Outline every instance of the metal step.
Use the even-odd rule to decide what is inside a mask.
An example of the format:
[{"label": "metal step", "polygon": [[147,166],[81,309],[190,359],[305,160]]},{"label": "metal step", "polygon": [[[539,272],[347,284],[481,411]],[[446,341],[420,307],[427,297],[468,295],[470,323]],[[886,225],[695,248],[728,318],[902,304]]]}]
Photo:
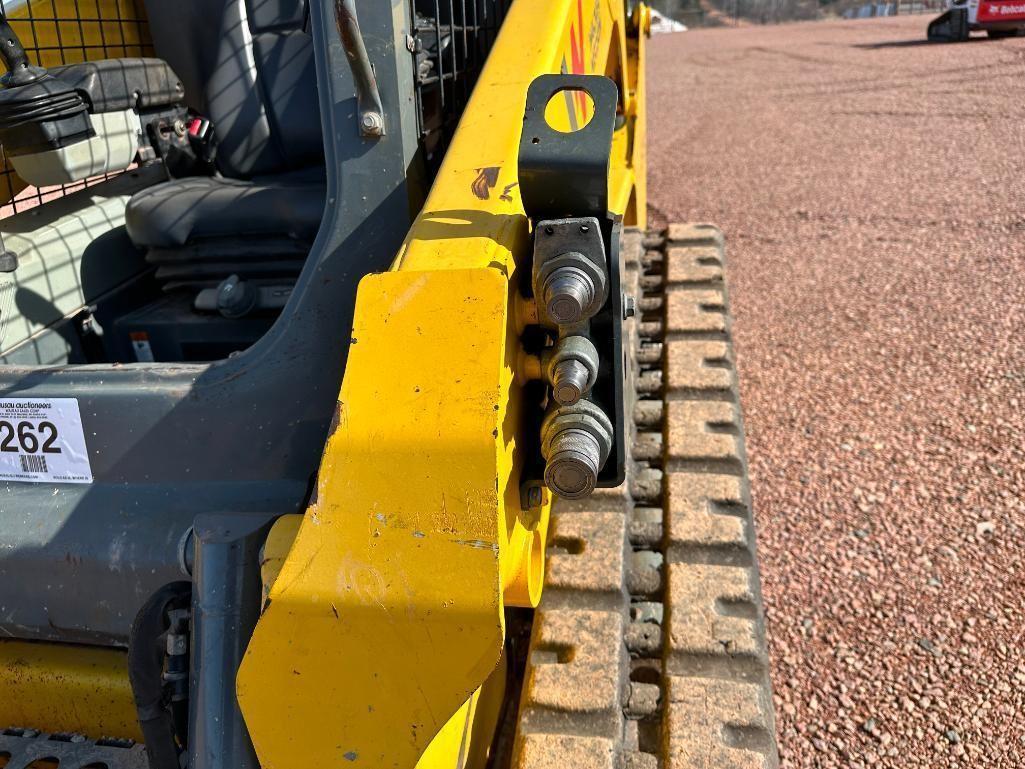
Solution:
[{"label": "metal step", "polygon": [[30,729],[12,729],[0,731],[0,757],[6,758],[3,769],[26,769],[34,764],[34,769],[148,769],[147,757],[143,746],[130,740],[108,739],[92,740],[77,734],[49,734]]}]

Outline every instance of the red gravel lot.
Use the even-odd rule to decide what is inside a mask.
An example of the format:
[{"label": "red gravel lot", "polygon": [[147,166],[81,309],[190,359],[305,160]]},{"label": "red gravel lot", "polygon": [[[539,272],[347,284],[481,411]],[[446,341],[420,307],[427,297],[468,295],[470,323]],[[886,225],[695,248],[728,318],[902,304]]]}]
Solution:
[{"label": "red gravel lot", "polygon": [[732,301],[752,474],[783,764],[792,767],[1019,767],[1025,765],[1025,417],[1025,39],[949,45],[922,45],[928,16],[695,31],[653,39],[649,68],[651,209],[654,223],[707,219],[727,232]]}]

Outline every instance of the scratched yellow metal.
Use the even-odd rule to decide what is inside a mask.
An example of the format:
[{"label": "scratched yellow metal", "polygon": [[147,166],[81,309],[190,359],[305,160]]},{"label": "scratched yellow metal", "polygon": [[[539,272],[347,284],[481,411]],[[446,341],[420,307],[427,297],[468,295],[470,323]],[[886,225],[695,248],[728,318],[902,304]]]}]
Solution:
[{"label": "scratched yellow metal", "polygon": [[[359,289],[351,347],[337,413],[319,473],[316,496],[281,567],[236,681],[239,700],[263,768],[278,769],[304,764],[405,769],[482,767],[495,725],[503,670],[504,607],[536,605],[542,585],[549,505],[528,512],[520,508],[519,481],[525,457],[539,448],[522,437],[524,405],[516,375],[520,347],[513,309],[521,271],[530,267],[529,232],[517,185],[517,155],[527,86],[537,75],[559,71],[611,75],[620,83],[623,119],[615,139],[610,187],[613,208],[640,223],[643,212],[643,138],[634,135],[644,119],[637,25],[625,18],[622,0],[514,0],[429,197],[388,274],[364,278]],[[557,127],[567,129],[588,119],[586,100],[568,94]]]},{"label": "scratched yellow metal", "polygon": [[500,270],[484,269],[438,272],[396,272],[365,278],[360,287],[349,366],[341,391],[336,422],[325,452],[316,495],[274,586],[238,677],[237,693],[263,767],[272,769],[312,763],[331,766],[413,767],[436,734],[499,664],[504,638],[502,567],[499,558],[512,468],[505,464],[506,447],[514,442],[517,426],[506,420],[512,370],[506,343],[509,284]]},{"label": "scratched yellow metal", "polygon": [[466,767],[485,767],[494,733],[502,711],[506,670],[504,656],[502,661],[483,686],[470,697],[445,725],[428,746],[418,763],[418,767],[448,767],[452,769]]},{"label": "scratched yellow metal", "polygon": [[[398,269],[444,269],[500,265],[511,272],[517,260],[526,258],[528,232],[518,188],[517,157],[527,87],[540,74],[564,71],[579,74],[614,74],[618,82],[626,115],[644,106],[637,84],[637,60],[629,61],[630,41],[638,38],[634,25],[625,17],[622,0],[515,0],[472,96],[422,213],[411,229],[395,264]],[[644,168],[631,153],[640,150],[643,163],[643,137],[635,134],[639,121],[631,118],[617,131],[610,177],[616,181],[611,203],[614,211],[625,214],[630,185],[643,184]],[[477,184],[484,171],[492,169],[488,184]],[[586,116],[574,102],[579,123]],[[643,224],[639,214],[625,224]]]},{"label": "scratched yellow metal", "polygon": [[[505,692],[506,661],[504,656],[482,687],[476,691],[456,712],[442,728],[426,748],[419,765],[425,767],[444,766],[483,767],[486,763],[494,732],[501,714]],[[277,577],[296,536],[303,515],[286,515],[278,519],[268,536],[261,553],[261,571],[266,595]]]},{"label": "scratched yellow metal", "polygon": [[127,654],[120,650],[49,643],[37,643],[6,640],[0,642],[0,722],[6,725],[28,727],[50,732],[74,732],[99,736],[106,735],[142,740],[127,672]]},{"label": "scratched yellow metal", "polygon": [[290,514],[282,516],[276,520],[268,534],[261,551],[260,566],[264,606],[269,599],[271,588],[284,565],[289,551],[296,538],[303,518],[302,514]]},{"label": "scratched yellow metal", "polygon": [[640,3],[635,6],[629,24],[630,34],[626,35],[626,74],[623,79],[621,89],[630,96],[625,112],[627,117],[629,142],[624,158],[620,160],[613,156],[613,177],[619,167],[627,167],[630,171],[634,186],[633,193],[624,209],[624,221],[643,230],[647,227],[647,174],[646,83],[647,41],[651,33],[651,10],[645,5]]}]

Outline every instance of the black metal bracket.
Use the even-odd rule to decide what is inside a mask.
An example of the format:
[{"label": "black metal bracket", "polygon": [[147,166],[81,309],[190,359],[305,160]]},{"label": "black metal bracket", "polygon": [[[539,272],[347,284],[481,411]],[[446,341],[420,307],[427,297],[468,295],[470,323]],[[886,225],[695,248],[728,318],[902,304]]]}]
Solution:
[{"label": "black metal bracket", "polygon": [[[542,75],[534,80],[529,87],[519,153],[519,180],[524,209],[532,220],[595,216],[601,219],[608,215],[608,184],[611,150],[618,100],[618,88],[610,78],[592,75]],[[571,133],[562,132],[549,125],[546,119],[546,107],[554,96],[567,92],[582,91],[591,97],[594,107],[593,117],[586,125]]]},{"label": "black metal bracket", "polygon": [[[599,354],[598,378],[588,397],[609,417],[614,429],[612,451],[598,475],[597,487],[617,487],[625,481],[627,454],[627,428],[624,391],[626,376],[622,327],[624,316],[619,244],[622,218],[609,213],[608,183],[619,94],[617,85],[610,78],[594,75],[551,75],[537,77],[529,86],[519,152],[519,183],[524,209],[536,232],[538,223],[552,219],[595,217],[600,224],[608,272],[608,298],[597,314],[590,319],[589,335]],[[560,93],[582,91],[593,101],[593,116],[586,125],[568,133],[554,128],[546,120],[548,103]]]}]

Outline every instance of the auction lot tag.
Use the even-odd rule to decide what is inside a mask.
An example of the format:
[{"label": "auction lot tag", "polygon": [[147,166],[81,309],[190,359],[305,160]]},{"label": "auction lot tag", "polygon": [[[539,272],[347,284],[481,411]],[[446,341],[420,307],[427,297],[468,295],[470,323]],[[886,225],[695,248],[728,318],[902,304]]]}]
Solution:
[{"label": "auction lot tag", "polygon": [[45,483],[92,483],[93,479],[77,398],[42,398],[36,399],[6,398],[0,400],[0,480]]}]

